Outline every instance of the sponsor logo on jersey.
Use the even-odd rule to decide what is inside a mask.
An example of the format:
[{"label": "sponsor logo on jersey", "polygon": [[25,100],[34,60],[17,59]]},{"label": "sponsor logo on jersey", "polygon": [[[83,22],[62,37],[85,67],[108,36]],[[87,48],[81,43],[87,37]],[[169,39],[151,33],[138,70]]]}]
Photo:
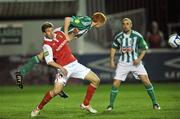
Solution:
[{"label": "sponsor logo on jersey", "polygon": [[75,21],[73,21],[77,24],[81,22],[80,21],[79,19],[75,19]]},{"label": "sponsor logo on jersey", "polygon": [[130,46],[124,46],[126,47],[122,47],[121,50],[122,53],[126,53],[129,52],[129,53],[133,52],[133,48]]},{"label": "sponsor logo on jersey", "polygon": [[67,40],[65,40],[58,46],[59,47],[55,50],[58,51],[67,43]]}]

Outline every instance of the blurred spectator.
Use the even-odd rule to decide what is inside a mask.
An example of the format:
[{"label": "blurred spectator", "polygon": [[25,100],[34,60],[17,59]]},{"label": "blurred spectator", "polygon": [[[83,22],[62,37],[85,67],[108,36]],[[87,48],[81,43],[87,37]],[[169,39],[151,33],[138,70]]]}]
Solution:
[{"label": "blurred spectator", "polygon": [[146,39],[148,43],[150,48],[161,48],[166,46],[166,43],[164,39],[164,35],[162,31],[159,29],[158,24],[156,21],[153,21],[151,25],[151,30],[147,32],[147,36]]}]

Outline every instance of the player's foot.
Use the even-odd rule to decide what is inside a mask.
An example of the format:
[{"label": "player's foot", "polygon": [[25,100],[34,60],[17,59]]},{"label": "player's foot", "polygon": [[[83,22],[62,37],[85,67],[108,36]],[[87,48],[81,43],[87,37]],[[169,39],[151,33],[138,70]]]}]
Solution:
[{"label": "player's foot", "polygon": [[153,109],[158,110],[162,109],[161,108],[159,104],[157,103],[155,104],[153,104]]},{"label": "player's foot", "polygon": [[109,105],[106,109],[108,111],[112,111],[113,110],[113,106]]},{"label": "player's foot", "polygon": [[69,97],[68,94],[63,91],[61,91],[58,95],[63,98],[68,98]]},{"label": "player's foot", "polygon": [[84,106],[86,105],[82,104],[81,103],[80,108],[84,110],[84,109],[91,113],[96,114],[97,112],[97,110],[93,109],[90,105]]},{"label": "player's foot", "polygon": [[39,114],[40,110],[39,108],[35,108],[31,113],[31,117],[35,117]]},{"label": "player's foot", "polygon": [[16,73],[15,71],[16,84],[17,84],[19,88],[23,89],[23,77],[19,71],[17,71]]}]

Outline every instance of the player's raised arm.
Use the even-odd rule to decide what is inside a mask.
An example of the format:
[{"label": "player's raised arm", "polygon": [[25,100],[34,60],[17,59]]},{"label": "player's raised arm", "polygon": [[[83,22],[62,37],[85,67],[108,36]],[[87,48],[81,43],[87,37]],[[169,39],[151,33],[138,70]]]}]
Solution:
[{"label": "player's raised arm", "polygon": [[69,42],[70,39],[68,34],[68,30],[70,25],[71,17],[65,17],[64,26],[64,34],[65,32],[66,40],[68,40]]}]

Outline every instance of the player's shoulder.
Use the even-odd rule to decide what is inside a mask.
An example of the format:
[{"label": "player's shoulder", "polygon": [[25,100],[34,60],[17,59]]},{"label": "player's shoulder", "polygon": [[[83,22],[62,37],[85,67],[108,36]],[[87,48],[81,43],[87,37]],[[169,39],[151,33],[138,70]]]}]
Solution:
[{"label": "player's shoulder", "polygon": [[91,17],[87,16],[72,16],[72,21],[73,21],[78,24],[80,23],[85,26],[87,26],[91,25],[92,21]]},{"label": "player's shoulder", "polygon": [[123,32],[119,32],[114,35],[114,39],[115,39],[123,37]]},{"label": "player's shoulder", "polygon": [[132,34],[137,37],[143,38],[143,37],[138,31],[132,30]]},{"label": "player's shoulder", "polygon": [[87,16],[72,16],[73,19],[77,19],[82,20],[91,21],[92,20],[91,17]]},{"label": "player's shoulder", "polygon": [[60,27],[58,27],[54,29],[54,32],[61,31],[62,28]]},{"label": "player's shoulder", "polygon": [[84,26],[91,25],[92,20],[91,17],[87,16],[81,16],[80,19],[81,22]]}]

